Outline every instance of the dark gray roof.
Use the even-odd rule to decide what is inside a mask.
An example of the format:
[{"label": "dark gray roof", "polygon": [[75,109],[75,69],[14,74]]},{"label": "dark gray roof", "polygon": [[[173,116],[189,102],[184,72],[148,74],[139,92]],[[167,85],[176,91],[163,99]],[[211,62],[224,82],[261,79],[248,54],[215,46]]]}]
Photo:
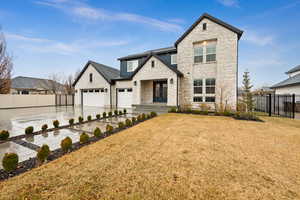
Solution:
[{"label": "dark gray roof", "polygon": [[300,74],[298,74],[294,76],[287,79],[272,86],[271,88],[278,88],[292,85],[296,85],[299,84],[300,86]]},{"label": "dark gray roof", "polygon": [[177,74],[177,75],[182,77],[183,75],[183,73],[179,71],[179,70],[172,66],[168,63],[166,62],[154,53],[152,52],[149,53],[151,54],[148,54],[147,58],[142,62],[132,74],[130,77],[131,80],[137,72],[143,67],[152,56],[159,60],[164,64],[170,69]]},{"label": "dark gray roof", "polygon": [[243,33],[243,31],[225,22],[210,15],[206,13],[203,14],[203,15],[199,17],[197,21],[193,23],[189,29],[175,42],[175,47],[177,47],[177,46],[191,31],[205,18],[206,18],[226,28],[230,30],[238,35],[238,38],[239,40]]},{"label": "dark gray roof", "polygon": [[[11,88],[16,89],[26,89],[43,90],[51,90],[52,82],[53,82],[52,80],[37,78],[29,77],[19,76],[12,79],[12,84]],[[57,83],[55,83],[61,86],[62,86],[61,84]]]},{"label": "dark gray roof", "polygon": [[118,60],[124,60],[136,58],[145,57],[147,56],[152,52],[156,54],[170,53],[177,52],[177,49],[174,47],[165,47],[167,48],[162,48],[151,50],[146,51],[141,53],[129,55],[124,57],[118,58]]},{"label": "dark gray roof", "polygon": [[299,65],[295,67],[286,72],[286,74],[292,73],[295,72],[300,71],[300,65]]},{"label": "dark gray roof", "polygon": [[98,72],[103,76],[105,80],[111,84],[115,78],[119,77],[120,72],[119,70],[109,66],[94,62],[95,61],[88,61],[88,62],[85,66],[83,70],[81,71],[79,75],[76,79],[73,84],[74,87],[78,81],[89,65],[93,66],[96,70]]}]

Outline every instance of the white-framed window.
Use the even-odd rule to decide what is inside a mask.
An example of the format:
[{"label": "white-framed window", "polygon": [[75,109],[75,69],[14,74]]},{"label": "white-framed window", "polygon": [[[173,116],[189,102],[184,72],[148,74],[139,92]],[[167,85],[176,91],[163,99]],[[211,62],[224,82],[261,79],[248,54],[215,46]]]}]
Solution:
[{"label": "white-framed window", "polygon": [[138,66],[138,60],[129,60],[131,61],[127,61],[127,72],[131,72],[135,70]]},{"label": "white-framed window", "polygon": [[216,61],[216,43],[208,43],[208,45],[206,47],[206,62],[212,62]]},{"label": "white-framed window", "polygon": [[193,102],[204,102],[211,103],[215,102],[215,90],[216,82],[215,78],[208,78],[204,79],[194,79],[193,88],[194,93],[193,98]]},{"label": "white-framed window", "polygon": [[171,65],[177,64],[177,54],[171,54]]},{"label": "white-framed window", "polygon": [[194,49],[194,63],[203,63],[203,47],[201,46],[195,46]]},{"label": "white-framed window", "polygon": [[205,63],[216,62],[216,49],[217,41],[215,40],[207,40],[209,41],[205,41],[194,43],[194,62],[195,64],[200,63]]}]

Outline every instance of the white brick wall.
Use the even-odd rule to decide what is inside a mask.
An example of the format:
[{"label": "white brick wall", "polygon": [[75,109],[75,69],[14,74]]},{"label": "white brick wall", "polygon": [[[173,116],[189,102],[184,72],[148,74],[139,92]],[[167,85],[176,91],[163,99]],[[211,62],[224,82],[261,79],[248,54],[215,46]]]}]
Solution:
[{"label": "white brick wall", "polygon": [[[237,94],[237,58],[238,38],[237,34],[213,22],[205,18],[177,45],[177,57],[178,69],[185,75],[181,82],[180,99],[181,105],[191,105],[196,108],[197,104],[193,102],[193,80],[201,78],[216,78],[216,103],[220,103],[221,89],[223,90],[223,103],[227,102],[234,110],[236,106]],[[193,44],[196,42],[207,41],[205,40],[217,39],[216,54],[216,62],[208,64],[194,64],[194,51]],[[207,23],[207,30],[203,32],[202,27],[202,23]],[[211,104],[212,108],[215,104]]]}]

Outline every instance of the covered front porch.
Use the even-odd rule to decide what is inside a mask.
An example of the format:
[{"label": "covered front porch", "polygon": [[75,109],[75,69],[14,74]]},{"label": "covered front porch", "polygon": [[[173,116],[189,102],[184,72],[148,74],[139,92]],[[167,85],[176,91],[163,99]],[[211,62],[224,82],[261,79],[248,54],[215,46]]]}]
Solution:
[{"label": "covered front porch", "polygon": [[[162,79],[144,80],[141,80],[136,82],[136,90],[134,91],[135,95],[135,100],[133,106],[136,107],[142,107],[140,106],[147,108],[150,106],[154,106],[158,108],[179,106],[178,105],[178,92],[177,77],[174,77]],[[176,78],[176,80],[173,79]]]}]

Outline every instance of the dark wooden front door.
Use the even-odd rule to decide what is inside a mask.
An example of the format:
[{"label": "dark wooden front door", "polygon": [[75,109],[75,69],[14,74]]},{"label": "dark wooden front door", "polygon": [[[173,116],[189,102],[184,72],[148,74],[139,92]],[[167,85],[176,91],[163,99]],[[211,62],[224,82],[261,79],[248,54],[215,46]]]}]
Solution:
[{"label": "dark wooden front door", "polygon": [[157,102],[166,103],[167,101],[167,80],[162,80],[164,81],[153,81],[153,102]]}]

